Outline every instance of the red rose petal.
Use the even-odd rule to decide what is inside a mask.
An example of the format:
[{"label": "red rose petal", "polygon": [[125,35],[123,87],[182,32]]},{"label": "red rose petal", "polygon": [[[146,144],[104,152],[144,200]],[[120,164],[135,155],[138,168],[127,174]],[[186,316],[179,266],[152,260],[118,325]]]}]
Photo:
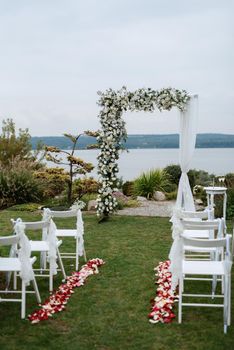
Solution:
[{"label": "red rose petal", "polygon": [[82,266],[81,270],[78,272],[73,272],[72,275],[67,277],[67,281],[60,286],[57,291],[54,292],[43,304],[39,304],[40,309],[36,310],[35,312],[28,316],[28,318],[32,324],[36,324],[43,320],[46,320],[53,315],[52,314],[60,312],[64,310],[68,300],[69,300],[70,296],[74,293],[73,289],[83,286],[85,281],[90,275],[98,273],[98,267],[101,266],[105,263],[102,259],[97,258],[88,261],[86,265]]}]

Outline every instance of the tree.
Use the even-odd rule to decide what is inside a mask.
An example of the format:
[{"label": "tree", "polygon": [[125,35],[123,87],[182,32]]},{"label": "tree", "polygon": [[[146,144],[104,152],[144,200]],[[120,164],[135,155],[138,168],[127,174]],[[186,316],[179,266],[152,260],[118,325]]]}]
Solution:
[{"label": "tree", "polygon": [[8,167],[12,165],[16,159],[19,161],[26,160],[33,161],[36,159],[31,152],[32,150],[30,139],[31,137],[27,129],[24,130],[20,128],[17,135],[16,131],[15,124],[12,119],[6,119],[8,120],[3,120],[2,125],[2,133],[0,136],[0,162],[2,167]]},{"label": "tree", "polygon": [[[17,134],[15,124],[12,119],[8,118],[2,122],[2,132],[0,135],[0,168],[11,168],[16,166],[16,162],[18,165],[20,162],[27,163],[27,168],[32,170],[40,168],[42,165],[42,161],[44,157],[44,153],[42,151],[42,144],[38,143],[36,151],[32,151],[31,137],[27,128],[22,130],[20,127]],[[40,157],[38,156],[40,152]]]},{"label": "tree", "polygon": [[[72,143],[72,149],[70,152],[66,150],[62,150],[58,147],[48,146],[45,147],[46,155],[46,160],[53,162],[56,164],[61,165],[68,167],[69,171],[69,180],[67,181],[68,185],[67,200],[70,205],[72,201],[72,194],[73,180],[76,175],[80,174],[84,175],[92,171],[94,167],[92,163],[88,163],[84,161],[80,158],[75,156],[74,155],[78,141],[82,134],[76,136],[69,134],[65,133],[64,136],[70,139]],[[93,137],[96,133],[92,133]],[[87,134],[92,132],[87,131]],[[60,156],[63,155],[63,157]]]}]

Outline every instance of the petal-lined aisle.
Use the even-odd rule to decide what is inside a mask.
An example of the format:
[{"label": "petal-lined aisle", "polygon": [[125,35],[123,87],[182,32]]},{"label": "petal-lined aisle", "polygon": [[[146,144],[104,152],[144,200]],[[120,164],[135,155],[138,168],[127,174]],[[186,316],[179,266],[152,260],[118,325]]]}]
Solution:
[{"label": "petal-lined aisle", "polygon": [[38,323],[43,320],[46,320],[54,314],[61,311],[65,309],[65,305],[66,305],[69,299],[74,292],[73,289],[84,285],[86,279],[91,275],[99,273],[98,267],[103,265],[105,263],[102,259],[96,258],[97,259],[92,259],[87,262],[87,264],[83,265],[79,272],[73,272],[71,276],[67,277],[66,282],[59,287],[41,306],[40,304],[40,309],[37,310],[30,315],[28,317],[32,324]]},{"label": "petal-lined aisle", "polygon": [[157,322],[166,323],[171,323],[174,317],[175,319],[175,315],[173,311],[175,301],[177,301],[178,297],[171,289],[171,273],[169,270],[170,265],[170,261],[168,260],[164,262],[160,262],[158,266],[154,269],[156,272],[155,277],[156,275],[156,284],[158,285],[157,290],[157,294],[155,298],[152,303],[152,310],[149,315],[149,321],[152,323],[159,323]]}]

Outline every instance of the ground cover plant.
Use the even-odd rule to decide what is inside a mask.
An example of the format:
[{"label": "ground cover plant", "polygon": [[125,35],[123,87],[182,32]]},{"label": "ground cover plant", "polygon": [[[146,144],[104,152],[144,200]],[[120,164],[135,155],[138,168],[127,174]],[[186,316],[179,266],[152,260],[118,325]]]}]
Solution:
[{"label": "ground cover plant", "polygon": [[[140,350],[176,350],[180,349],[187,350],[212,350],[231,349],[234,341],[233,324],[230,328],[227,335],[223,335],[222,309],[190,308],[184,310],[184,323],[180,326],[176,320],[171,324],[162,324],[154,325],[150,324],[147,316],[150,311],[150,299],[155,297],[154,273],[153,268],[161,261],[167,259],[171,241],[171,232],[168,218],[146,217],[123,217],[115,216],[109,221],[98,224],[95,215],[84,215],[86,251],[88,258],[100,257],[107,262],[100,270],[100,274],[90,278],[85,286],[76,290],[69,302],[65,311],[56,315],[48,321],[44,321],[37,325],[32,325],[27,321],[20,320],[20,306],[15,303],[0,303],[0,350],[11,350],[15,349],[26,350],[46,349],[93,350],[121,350],[125,349]],[[34,213],[4,210],[0,212],[0,231],[2,236],[11,233],[10,218],[21,217],[26,220],[40,219],[40,212]],[[37,279],[43,301],[48,295],[48,279]],[[35,308],[35,297],[31,295],[27,299],[27,313],[32,312]],[[71,262],[67,260],[65,265],[68,275],[75,267],[70,266]],[[61,274],[55,280],[55,289],[61,282]],[[64,242],[69,250],[74,242]],[[208,286],[198,291],[205,292],[209,291]],[[71,218],[69,224],[72,228],[74,223]],[[0,283],[3,284],[3,276],[1,275]],[[60,227],[62,222],[57,222]]]}]

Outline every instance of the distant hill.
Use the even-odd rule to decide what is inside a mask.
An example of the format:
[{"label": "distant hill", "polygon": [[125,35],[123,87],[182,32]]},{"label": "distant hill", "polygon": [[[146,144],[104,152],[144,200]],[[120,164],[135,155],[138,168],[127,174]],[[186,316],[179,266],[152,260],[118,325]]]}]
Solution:
[{"label": "distant hill", "polygon": [[[179,134],[169,134],[167,135],[128,135],[126,144],[126,148],[130,149],[143,148],[179,148]],[[198,134],[196,141],[196,148],[234,148],[234,135],[224,134],[212,134]],[[66,137],[60,136],[44,136],[40,137],[31,137],[31,143],[34,150],[39,141],[45,145],[56,146],[62,149],[71,149],[72,145],[70,141]],[[91,137],[87,136],[81,136],[78,146],[79,149],[85,149],[87,145],[95,143],[95,139]]]}]

